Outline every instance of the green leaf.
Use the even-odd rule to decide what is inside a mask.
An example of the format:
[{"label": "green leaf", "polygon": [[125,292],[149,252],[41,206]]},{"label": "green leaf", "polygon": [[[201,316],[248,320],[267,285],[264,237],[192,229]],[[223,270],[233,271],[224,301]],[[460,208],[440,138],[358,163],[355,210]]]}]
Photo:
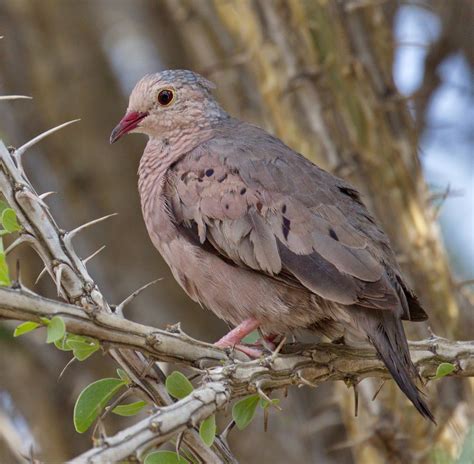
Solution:
[{"label": "green leaf", "polygon": [[239,430],[243,430],[252,420],[255,414],[256,408],[259,402],[260,398],[258,395],[253,395],[248,397],[241,400],[234,404],[232,411],[232,416]]},{"label": "green leaf", "polygon": [[83,361],[89,357],[94,353],[100,349],[100,345],[98,341],[91,338],[92,339],[76,340],[72,340],[68,339],[66,343],[68,347],[72,348],[74,357],[79,361]]},{"label": "green leaf", "polygon": [[215,415],[212,415],[200,423],[199,433],[202,440],[206,445],[210,447],[213,443],[216,435],[216,422]]},{"label": "green leaf", "polygon": [[241,342],[245,344],[253,344],[257,342],[260,339],[260,335],[258,331],[259,330],[255,330],[242,339]]},{"label": "green leaf", "polygon": [[66,332],[66,329],[64,321],[60,316],[54,316],[49,322],[47,326],[47,338],[46,343],[52,343],[63,338]]},{"label": "green leaf", "polygon": [[452,373],[456,369],[455,365],[451,364],[452,363],[442,362],[437,368],[436,373],[434,379],[439,379],[448,375]]},{"label": "green leaf", "polygon": [[15,211],[11,208],[7,208],[3,210],[1,217],[1,221],[4,228],[6,230],[11,233],[16,232],[21,230],[21,227],[18,222],[17,219]]},{"label": "green leaf", "polygon": [[194,388],[189,380],[180,372],[175,371],[167,377],[165,385],[167,390],[170,395],[177,399],[181,399],[187,396],[192,392]]},{"label": "green leaf", "polygon": [[68,348],[72,349],[74,355],[80,362],[86,359],[94,353],[99,350],[100,346],[99,341],[91,337],[77,335],[73,334],[68,334],[65,343]]},{"label": "green leaf", "polygon": [[72,348],[68,346],[68,334],[65,335],[65,336],[60,339],[55,341],[54,344],[56,347],[57,348],[62,351],[72,351]]},{"label": "green leaf", "polygon": [[75,428],[77,432],[84,433],[94,422],[110,400],[120,389],[126,385],[124,381],[116,378],[105,378],[97,381],[87,386],[80,394],[75,404],[73,418]]},{"label": "green leaf", "polygon": [[[9,275],[9,270],[5,255],[4,253],[0,253],[0,286],[9,286],[11,285],[11,281]],[[2,243],[1,239],[0,238],[0,243]]]},{"label": "green leaf", "polygon": [[271,402],[263,398],[261,398],[260,401],[260,407],[264,409],[271,405],[275,405],[278,406],[280,402],[280,399],[276,398],[272,399]]},{"label": "green leaf", "polygon": [[120,368],[116,369],[116,370],[118,377],[127,383],[128,384],[132,383],[131,382],[131,380],[128,375],[123,369]]},{"label": "green leaf", "polygon": [[158,452],[153,452],[147,455],[144,461],[144,464],[189,464],[189,461],[182,456],[178,456],[176,452],[168,451],[156,451]]},{"label": "green leaf", "polygon": [[20,324],[15,328],[13,336],[17,337],[30,332],[34,330],[40,326],[40,324],[36,322],[30,321],[25,322]]},{"label": "green leaf", "polygon": [[139,413],[147,404],[145,401],[139,401],[131,403],[116,406],[112,411],[114,413],[120,416],[124,416],[126,417],[135,415]]}]

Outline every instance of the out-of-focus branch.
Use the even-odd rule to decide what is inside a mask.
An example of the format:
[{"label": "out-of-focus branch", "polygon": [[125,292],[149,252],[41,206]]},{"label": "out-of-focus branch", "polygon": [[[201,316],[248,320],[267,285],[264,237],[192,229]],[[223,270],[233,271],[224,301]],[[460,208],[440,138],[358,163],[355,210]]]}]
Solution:
[{"label": "out-of-focus branch", "polygon": [[[89,274],[84,263],[77,254],[71,241],[77,230],[68,233],[60,229],[54,220],[47,206],[31,185],[22,166],[22,158],[27,150],[43,138],[68,124],[63,124],[36,137],[10,153],[0,140],[0,190],[9,204],[15,211],[23,228],[21,235],[10,247],[10,250],[23,243],[31,245],[41,258],[46,268],[56,285],[59,295],[69,302],[81,307],[92,320],[99,314],[112,314],[112,309]],[[166,405],[172,402],[164,387],[163,381],[165,376],[156,364],[150,370],[148,360],[143,355],[129,350],[111,349],[110,354],[127,373],[134,383],[142,389],[156,405]],[[216,464],[236,462],[225,444],[219,441],[215,443],[214,450],[204,445],[196,429],[190,429],[183,435],[183,440],[190,450],[202,461]]]}]

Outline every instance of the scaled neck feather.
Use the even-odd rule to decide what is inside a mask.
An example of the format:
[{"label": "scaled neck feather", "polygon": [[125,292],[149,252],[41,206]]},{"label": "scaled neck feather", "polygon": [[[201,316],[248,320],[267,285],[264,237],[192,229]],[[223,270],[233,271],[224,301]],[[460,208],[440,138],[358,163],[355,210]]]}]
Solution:
[{"label": "scaled neck feather", "polygon": [[210,126],[203,128],[194,128],[190,130],[183,130],[169,133],[167,137],[159,138],[150,137],[140,161],[138,172],[139,178],[139,191],[141,199],[142,208],[145,218],[153,210],[154,202],[160,194],[164,182],[166,178],[166,173],[172,164],[177,161],[184,155],[189,152],[202,143],[212,138],[214,132],[214,128]]}]

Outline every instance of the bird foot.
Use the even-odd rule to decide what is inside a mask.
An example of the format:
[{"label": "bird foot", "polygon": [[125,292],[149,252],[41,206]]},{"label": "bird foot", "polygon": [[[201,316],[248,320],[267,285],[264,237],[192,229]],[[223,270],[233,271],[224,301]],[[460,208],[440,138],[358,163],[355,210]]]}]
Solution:
[{"label": "bird foot", "polygon": [[259,327],[260,323],[255,319],[247,319],[241,323],[236,327],[215,343],[216,346],[221,347],[231,347],[236,345],[240,343],[242,339],[255,330]]},{"label": "bird foot", "polygon": [[223,348],[232,348],[244,353],[252,359],[260,357],[263,354],[263,350],[255,345],[249,345],[241,344],[242,339],[259,327],[260,323],[256,319],[250,318],[241,323],[213,345]]}]

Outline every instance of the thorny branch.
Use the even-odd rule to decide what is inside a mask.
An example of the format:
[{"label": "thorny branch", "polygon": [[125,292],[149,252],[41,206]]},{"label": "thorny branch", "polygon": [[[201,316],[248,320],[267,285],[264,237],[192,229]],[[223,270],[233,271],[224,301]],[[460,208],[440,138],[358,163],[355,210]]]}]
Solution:
[{"label": "thorny branch", "polygon": [[[29,244],[38,254],[56,285],[58,294],[68,302],[78,306],[93,319],[98,314],[113,314],[112,309],[87,271],[84,261],[80,259],[75,250],[72,241],[75,232],[67,233],[59,228],[42,198],[35,191],[24,172],[21,161],[26,151],[45,137],[66,126],[71,123],[66,123],[41,134],[10,153],[0,140],[0,190],[9,204],[15,211],[24,230],[16,241],[9,247],[8,252],[24,243]],[[171,404],[172,400],[166,391],[163,382],[165,375],[155,363],[149,370],[147,360],[142,353],[120,349],[113,349],[109,352],[139,388],[158,406]],[[199,461],[219,464],[237,462],[223,441],[217,440],[212,449],[203,444],[196,429],[191,428],[184,433],[183,441]]]},{"label": "thorny branch", "polygon": [[[353,385],[366,377],[389,377],[384,366],[371,347],[329,344],[307,345],[289,344],[278,354],[247,362],[242,354],[226,351],[193,339],[178,329],[162,330],[128,321],[119,314],[115,314],[88,273],[82,260],[75,253],[71,241],[75,231],[67,233],[59,229],[44,202],[35,192],[22,169],[19,152],[10,153],[0,142],[0,189],[16,212],[24,230],[10,249],[27,242],[38,252],[57,287],[59,293],[68,303],[47,299],[21,287],[17,289],[0,288],[0,318],[15,320],[38,320],[42,317],[62,316],[69,332],[97,338],[104,349],[108,349],[133,380],[159,408],[153,415],[112,437],[104,439],[103,443],[74,459],[73,463],[113,462],[146,451],[149,447],[159,445],[183,431],[185,444],[201,461],[206,463],[237,462],[229,451],[224,438],[217,438],[215,449],[211,450],[202,443],[196,431],[197,424],[238,397],[256,393],[266,397],[269,392],[292,385],[315,386],[325,381],[342,380]],[[457,366],[453,375],[474,377],[474,342],[453,342],[436,337],[410,344],[412,358],[425,381],[432,379],[440,362],[449,362]],[[147,369],[148,359],[182,363],[200,370],[203,384],[186,398],[173,404],[162,384],[164,374],[160,371]]]},{"label": "thorny branch", "polygon": [[[357,382],[366,377],[380,377],[389,378],[387,371],[371,346],[362,344],[355,346],[327,343],[321,343],[316,345],[295,343],[285,345],[277,356],[270,354],[259,359],[249,361],[244,355],[237,352],[229,352],[209,344],[193,339],[180,330],[163,330],[137,323],[112,314],[97,312],[90,318],[80,307],[42,297],[24,289],[14,289],[0,288],[0,318],[14,320],[33,321],[60,316],[64,321],[68,332],[92,337],[100,341],[103,349],[124,348],[139,351],[156,360],[183,364],[199,369],[208,379],[218,375],[224,377],[232,390],[232,398],[256,392],[258,383],[263,390],[272,390],[292,385],[308,385],[330,380],[349,380]],[[474,377],[474,341],[454,342],[435,336],[425,340],[410,343],[411,355],[422,377],[427,380],[434,376],[438,365],[444,361],[456,365],[454,375]]]},{"label": "thorny branch", "polygon": [[[270,355],[254,361],[236,361],[224,351],[211,345],[192,339],[182,332],[170,332],[132,322],[116,315],[99,312],[91,319],[78,307],[39,296],[28,291],[0,288],[0,318],[20,320],[38,320],[42,317],[62,316],[68,331],[98,339],[103,347],[126,348],[140,351],[157,360],[178,362],[200,369],[203,376],[203,384],[188,397],[170,406],[164,407],[150,417],[112,437],[108,438],[99,446],[74,459],[72,463],[85,463],[113,462],[123,459],[146,446],[159,445],[226,406],[235,398],[251,394],[285,388],[291,385],[315,387],[323,382],[342,380],[354,385],[366,377],[390,378],[387,371],[370,346],[350,346],[335,344],[304,345],[288,343],[277,357]],[[474,377],[474,342],[453,342],[434,336],[429,339],[410,343],[411,356],[423,379],[427,381],[434,376],[440,363],[448,362],[456,366],[453,375]],[[215,365],[204,370],[203,364],[211,362]]]}]

